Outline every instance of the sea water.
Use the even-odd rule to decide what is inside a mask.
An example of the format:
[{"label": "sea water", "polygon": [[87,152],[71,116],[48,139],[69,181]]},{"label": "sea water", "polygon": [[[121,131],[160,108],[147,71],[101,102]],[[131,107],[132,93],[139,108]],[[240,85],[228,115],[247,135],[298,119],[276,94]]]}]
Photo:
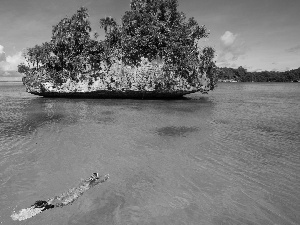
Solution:
[{"label": "sea water", "polygon": [[[0,83],[0,224],[28,224],[32,225],[59,224],[79,225],[114,224],[123,225],[130,224],[153,225],[170,224],[174,225],[191,224],[199,225],[236,224],[293,225],[300,224],[300,83],[220,83],[218,88],[207,95],[193,94],[178,100],[58,99],[38,97],[25,92],[25,87],[18,83]],[[11,217],[13,213],[31,206],[36,200],[45,200],[60,194],[77,185],[94,172],[101,174],[110,174],[110,180],[89,190],[71,205],[44,211],[36,216],[23,221],[13,221]]]}]

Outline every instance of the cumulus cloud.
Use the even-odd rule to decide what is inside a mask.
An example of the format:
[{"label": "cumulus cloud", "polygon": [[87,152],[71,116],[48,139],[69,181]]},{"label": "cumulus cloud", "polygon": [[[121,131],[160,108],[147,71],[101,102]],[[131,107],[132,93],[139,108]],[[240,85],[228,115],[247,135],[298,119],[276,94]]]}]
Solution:
[{"label": "cumulus cloud", "polygon": [[1,44],[0,47],[0,76],[21,76],[21,74],[17,73],[17,67],[20,63],[24,62],[24,59],[22,55],[22,52],[17,52],[16,54],[7,56],[5,55],[4,48]]},{"label": "cumulus cloud", "polygon": [[233,44],[237,37],[237,34],[234,35],[234,34],[229,31],[227,31],[221,36],[220,40],[221,39],[223,45],[226,46],[231,46]]},{"label": "cumulus cloud", "polygon": [[0,54],[4,53],[4,48],[1,44],[0,47]]},{"label": "cumulus cloud", "polygon": [[240,38],[238,34],[234,34],[230,31],[226,31],[220,38],[220,49],[217,60],[218,64],[222,66],[232,66],[233,62],[242,57],[246,54],[247,48],[245,42]]},{"label": "cumulus cloud", "polygon": [[24,58],[22,56],[22,52],[19,52],[11,56],[7,56],[6,58],[6,62],[4,63],[3,63],[2,67],[4,71],[15,71],[17,70],[17,66],[21,63],[24,62]]},{"label": "cumulus cloud", "polygon": [[286,49],[287,52],[292,53],[300,53],[300,45],[299,45],[292,47],[288,49]]},{"label": "cumulus cloud", "polygon": [[5,55],[4,48],[1,44],[0,46],[0,62],[5,61],[6,61],[6,56]]}]

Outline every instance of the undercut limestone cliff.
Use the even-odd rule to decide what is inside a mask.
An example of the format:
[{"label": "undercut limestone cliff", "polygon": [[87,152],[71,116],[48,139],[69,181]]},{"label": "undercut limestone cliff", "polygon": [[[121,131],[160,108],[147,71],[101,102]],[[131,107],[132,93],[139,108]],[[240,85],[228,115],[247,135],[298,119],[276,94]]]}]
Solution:
[{"label": "undercut limestone cliff", "polygon": [[[30,93],[42,96],[51,97],[73,97],[114,98],[173,98],[181,97],[186,94],[197,92],[206,93],[214,87],[214,81],[208,75],[205,69],[201,74],[200,69],[196,69],[192,72],[186,71],[186,73],[195,73],[187,76],[194,78],[189,80],[177,74],[172,70],[167,70],[163,62],[151,62],[147,59],[143,58],[140,65],[136,67],[124,66],[121,61],[116,60],[110,67],[103,65],[102,70],[97,72],[89,70],[77,74],[74,80],[74,74],[69,76],[61,82],[55,82],[55,79],[49,79],[49,77],[55,78],[55,74],[50,75],[41,69],[38,71],[33,71],[22,79],[26,87],[26,90]],[[67,74],[68,70],[63,72]]]}]

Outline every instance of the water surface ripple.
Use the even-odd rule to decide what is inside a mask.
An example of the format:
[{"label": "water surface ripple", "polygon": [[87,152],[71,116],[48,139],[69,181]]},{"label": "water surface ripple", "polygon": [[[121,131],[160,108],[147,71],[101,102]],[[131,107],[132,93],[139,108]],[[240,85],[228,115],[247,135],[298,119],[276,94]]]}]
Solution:
[{"label": "water surface ripple", "polygon": [[110,174],[109,181],[90,190],[70,206],[47,211],[17,224],[60,224],[79,225],[114,224],[118,225],[131,224],[148,225],[175,224],[216,225],[220,224],[279,225],[300,225],[300,86],[296,83],[224,83],[208,95],[192,94],[181,100],[166,101],[79,99],[51,99],[36,97],[25,92],[24,87],[19,84],[0,83],[0,224],[15,224],[10,217],[13,212],[29,206],[37,200],[47,199],[76,186],[82,178],[88,177],[91,173]]}]

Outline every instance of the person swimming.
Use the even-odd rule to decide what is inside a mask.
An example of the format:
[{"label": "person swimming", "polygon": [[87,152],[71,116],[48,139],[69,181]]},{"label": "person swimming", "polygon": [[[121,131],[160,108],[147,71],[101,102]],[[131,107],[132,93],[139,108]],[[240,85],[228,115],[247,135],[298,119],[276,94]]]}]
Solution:
[{"label": "person swimming", "polygon": [[59,195],[54,197],[47,200],[39,200],[34,203],[31,207],[24,209],[20,210],[19,213],[13,213],[11,216],[12,219],[21,221],[32,217],[46,210],[58,207],[62,207],[71,204],[76,200],[85,192],[96,185],[104,182],[109,179],[109,174],[105,175],[106,176],[101,176],[100,177],[98,173],[93,173],[90,177],[80,182],[78,186],[73,188],[71,188],[67,191]]}]

